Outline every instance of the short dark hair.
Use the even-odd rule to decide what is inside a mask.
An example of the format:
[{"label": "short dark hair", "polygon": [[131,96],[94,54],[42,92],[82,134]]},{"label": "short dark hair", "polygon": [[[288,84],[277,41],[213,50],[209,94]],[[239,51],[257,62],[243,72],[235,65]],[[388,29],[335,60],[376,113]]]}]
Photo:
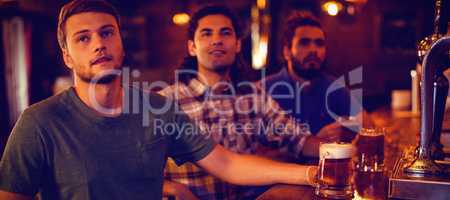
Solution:
[{"label": "short dark hair", "polygon": [[299,27],[306,26],[311,26],[316,27],[322,29],[322,27],[320,23],[314,16],[310,15],[305,15],[297,14],[292,16],[288,19],[287,26],[287,27],[284,33],[284,45],[290,47],[292,46],[292,40],[295,34],[295,30]]},{"label": "short dark hair", "polygon": [[61,49],[66,49],[66,32],[65,25],[68,18],[76,14],[87,12],[97,12],[109,14],[113,16],[116,20],[118,25],[120,25],[120,17],[116,9],[109,3],[103,0],[74,0],[64,5],[61,9],[59,14],[57,32],[57,38]]},{"label": "short dark hair", "polygon": [[193,16],[190,21],[188,31],[188,38],[193,41],[195,34],[195,32],[198,27],[199,20],[200,20],[205,17],[211,15],[223,15],[231,20],[233,28],[234,28],[237,38],[241,38],[242,31],[237,16],[228,8],[224,6],[216,5],[209,5],[211,6],[206,6],[200,9],[196,12],[193,15]]}]

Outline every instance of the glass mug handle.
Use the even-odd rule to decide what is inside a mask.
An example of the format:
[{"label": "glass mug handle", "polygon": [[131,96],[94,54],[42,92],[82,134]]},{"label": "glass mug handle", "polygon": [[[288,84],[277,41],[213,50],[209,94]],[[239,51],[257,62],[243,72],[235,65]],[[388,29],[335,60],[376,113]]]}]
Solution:
[{"label": "glass mug handle", "polygon": [[306,171],[307,182],[310,186],[315,187],[317,186],[318,182],[318,171],[319,171],[317,166],[311,165],[310,167],[309,165]]}]

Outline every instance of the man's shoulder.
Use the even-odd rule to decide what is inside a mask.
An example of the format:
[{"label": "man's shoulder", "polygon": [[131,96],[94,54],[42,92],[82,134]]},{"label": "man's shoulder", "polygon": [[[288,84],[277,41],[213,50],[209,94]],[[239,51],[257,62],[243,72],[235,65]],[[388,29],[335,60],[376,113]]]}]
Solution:
[{"label": "man's shoulder", "polygon": [[161,93],[161,91],[156,92],[152,91],[140,91],[144,94],[142,95],[148,96],[148,99],[150,104],[158,106],[159,105],[165,105],[167,102],[171,102],[173,99],[163,93]]},{"label": "man's shoulder", "polygon": [[176,99],[181,98],[185,96],[189,93],[191,92],[190,88],[185,84],[181,82],[177,82],[173,84],[168,86],[157,92],[158,94],[171,99]]},{"label": "man's shoulder", "polygon": [[285,77],[284,76],[283,70],[285,69],[281,69],[281,70],[275,73],[268,75],[267,76],[262,78],[261,80],[264,80],[270,82],[275,82],[280,80],[284,80],[287,78]]},{"label": "man's shoulder", "polygon": [[56,95],[47,98],[43,100],[31,105],[27,108],[24,110],[24,114],[27,115],[32,115],[37,117],[40,119],[50,119],[54,114],[62,109],[64,109],[67,102],[65,102],[65,98],[68,96],[67,92],[63,92]]},{"label": "man's shoulder", "polygon": [[273,74],[262,77],[260,81],[258,83],[259,86],[263,86],[263,85],[268,89],[267,87],[269,87],[275,84],[275,83],[280,84],[291,84],[291,81],[289,76],[287,76],[284,68],[283,67],[280,71]]},{"label": "man's shoulder", "polygon": [[34,104],[25,109],[21,114],[17,122],[13,131],[15,130],[16,134],[23,135],[21,136],[29,137],[38,132],[42,130],[49,125],[63,121],[65,122],[70,121],[65,118],[71,116],[63,110],[67,109],[66,108],[64,97],[64,92],[59,94],[48,98]]},{"label": "man's shoulder", "polygon": [[161,95],[162,96],[166,96],[164,97],[170,96],[175,92],[176,88],[175,89],[175,84],[171,84],[173,85],[170,85],[158,91],[157,94]]}]

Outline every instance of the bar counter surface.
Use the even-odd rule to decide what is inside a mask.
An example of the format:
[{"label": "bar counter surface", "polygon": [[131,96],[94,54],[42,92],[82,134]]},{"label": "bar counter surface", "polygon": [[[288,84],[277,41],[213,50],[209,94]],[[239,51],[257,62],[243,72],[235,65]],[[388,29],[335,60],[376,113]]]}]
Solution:
[{"label": "bar counter surface", "polygon": [[[388,195],[388,180],[397,159],[401,157],[403,152],[412,150],[417,146],[418,142],[420,126],[420,116],[407,111],[394,111],[387,108],[381,108],[369,114],[377,127],[386,127],[384,153],[385,173],[375,173],[371,172],[359,173],[354,173],[354,182],[355,194],[353,199],[387,199]],[[314,187],[308,186],[282,185],[275,185],[257,198],[259,200],[271,200],[316,199],[324,199],[314,196]],[[447,112],[443,130],[448,130],[450,124],[449,121],[449,113]]]}]

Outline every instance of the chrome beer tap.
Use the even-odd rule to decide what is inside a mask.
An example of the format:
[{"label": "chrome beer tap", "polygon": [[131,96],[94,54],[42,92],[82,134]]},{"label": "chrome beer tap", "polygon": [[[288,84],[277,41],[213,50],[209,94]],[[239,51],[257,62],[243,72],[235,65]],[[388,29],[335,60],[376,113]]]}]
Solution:
[{"label": "chrome beer tap", "polygon": [[[433,126],[431,142],[432,142],[432,158],[439,160],[444,160],[445,154],[443,150],[443,146],[440,141],[442,129],[443,122],[445,115],[445,110],[446,98],[448,94],[449,84],[448,80],[442,72],[446,70],[442,67],[437,69],[433,84],[433,100],[434,104],[433,111]],[[446,65],[447,67],[450,65]]]},{"label": "chrome beer tap", "polygon": [[442,173],[442,168],[437,164],[435,162],[432,155],[432,145],[436,145],[436,140],[439,141],[440,134],[442,127],[445,105],[448,89],[448,81],[443,74],[443,71],[448,67],[450,44],[450,36],[439,38],[434,44],[433,44],[424,57],[422,65],[421,86],[421,100],[422,104],[421,109],[421,119],[420,142],[413,162],[406,166],[405,171],[409,176],[417,176],[434,175]]}]

